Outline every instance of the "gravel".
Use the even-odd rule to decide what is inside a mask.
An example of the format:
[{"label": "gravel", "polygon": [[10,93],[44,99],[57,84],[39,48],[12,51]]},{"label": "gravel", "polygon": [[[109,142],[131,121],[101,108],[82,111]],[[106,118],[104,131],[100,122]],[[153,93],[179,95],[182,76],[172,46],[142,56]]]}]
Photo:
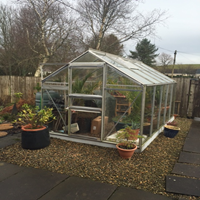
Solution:
[{"label": "gravel", "polygon": [[197,198],[165,192],[165,176],[170,174],[174,165],[177,161],[192,121],[191,119],[181,118],[177,118],[178,125],[181,129],[175,138],[166,138],[162,133],[141,153],[135,153],[130,160],[125,160],[120,157],[116,149],[99,147],[95,146],[70,142],[52,138],[50,146],[39,150],[25,150],[21,148],[20,141],[13,145],[5,148],[0,152],[0,160],[6,162],[23,166],[45,169],[54,172],[87,178],[94,180],[117,185],[120,186],[132,187],[171,197],[177,199],[180,197],[186,197],[189,199],[197,199]]}]

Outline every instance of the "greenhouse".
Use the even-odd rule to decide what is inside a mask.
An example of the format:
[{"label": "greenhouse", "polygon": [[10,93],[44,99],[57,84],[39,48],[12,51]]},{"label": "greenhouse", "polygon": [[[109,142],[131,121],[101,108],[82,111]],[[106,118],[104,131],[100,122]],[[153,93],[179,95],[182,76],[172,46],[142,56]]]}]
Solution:
[{"label": "greenhouse", "polygon": [[42,84],[41,100],[42,106],[48,106],[53,107],[57,120],[50,124],[51,132],[51,137],[59,138],[71,141],[101,146],[114,148],[118,141],[116,136],[118,132],[126,126],[129,126],[139,131],[140,137],[135,142],[138,147],[138,151],[142,152],[163,130],[164,125],[169,121],[174,120],[174,96],[176,82],[172,79],[155,70],[139,61],[129,58],[125,58],[105,52],[89,49],[89,50],[41,80]]}]

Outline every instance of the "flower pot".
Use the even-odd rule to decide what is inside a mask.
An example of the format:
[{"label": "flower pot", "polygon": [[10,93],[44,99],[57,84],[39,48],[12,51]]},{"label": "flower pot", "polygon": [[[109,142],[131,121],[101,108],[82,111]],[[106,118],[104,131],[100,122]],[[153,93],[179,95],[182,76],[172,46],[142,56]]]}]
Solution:
[{"label": "flower pot", "polygon": [[48,127],[43,126],[42,128],[34,129],[30,129],[30,125],[26,125],[28,126],[22,126],[21,141],[22,148],[27,149],[33,150],[38,149],[40,149],[49,146],[50,142],[50,139]]},{"label": "flower pot", "polygon": [[164,128],[164,134],[166,137],[173,138],[176,136],[180,129],[180,128],[175,126],[165,125]]},{"label": "flower pot", "polygon": [[148,123],[144,123],[143,126],[143,134],[145,135],[149,135],[150,133],[150,125],[152,124]]},{"label": "flower pot", "polygon": [[119,153],[122,158],[127,159],[131,158],[137,148],[136,144],[134,149],[125,149],[118,147],[123,144],[121,143],[120,143],[116,145],[117,148]]}]

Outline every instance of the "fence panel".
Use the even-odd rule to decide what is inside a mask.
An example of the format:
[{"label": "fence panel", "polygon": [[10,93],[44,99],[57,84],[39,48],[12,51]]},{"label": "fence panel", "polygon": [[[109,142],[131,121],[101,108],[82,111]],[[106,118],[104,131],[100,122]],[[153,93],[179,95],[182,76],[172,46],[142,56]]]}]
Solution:
[{"label": "fence panel", "polygon": [[178,78],[172,78],[177,82],[176,89],[176,96],[175,101],[180,101],[180,109],[178,114],[182,117],[186,117],[187,115],[188,99],[190,83],[190,78],[185,78],[182,77]]},{"label": "fence panel", "polygon": [[41,83],[41,79],[37,77],[29,77],[11,76],[0,76],[0,97],[1,101],[8,103],[14,102],[14,94],[19,92],[23,93],[23,98],[27,99],[30,98],[34,98],[35,96],[36,90],[33,88],[38,84],[36,83]]}]

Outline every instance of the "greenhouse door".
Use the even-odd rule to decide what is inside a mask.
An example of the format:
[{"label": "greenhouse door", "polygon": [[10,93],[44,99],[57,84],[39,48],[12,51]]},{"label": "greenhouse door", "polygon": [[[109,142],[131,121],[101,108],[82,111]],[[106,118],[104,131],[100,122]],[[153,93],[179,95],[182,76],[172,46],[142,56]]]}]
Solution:
[{"label": "greenhouse door", "polygon": [[[104,92],[102,90],[103,86],[104,62],[75,62],[70,64],[69,69],[69,74],[68,78],[69,82],[68,106],[68,133],[74,137],[81,137],[85,139],[91,139],[98,140],[102,138],[101,133],[102,128],[102,123],[101,118],[103,114],[104,106],[103,96]],[[78,130],[75,132],[72,131],[72,126],[75,122],[78,126]],[[71,119],[72,113],[76,116],[73,122]],[[98,90],[101,95],[95,94]]]}]

